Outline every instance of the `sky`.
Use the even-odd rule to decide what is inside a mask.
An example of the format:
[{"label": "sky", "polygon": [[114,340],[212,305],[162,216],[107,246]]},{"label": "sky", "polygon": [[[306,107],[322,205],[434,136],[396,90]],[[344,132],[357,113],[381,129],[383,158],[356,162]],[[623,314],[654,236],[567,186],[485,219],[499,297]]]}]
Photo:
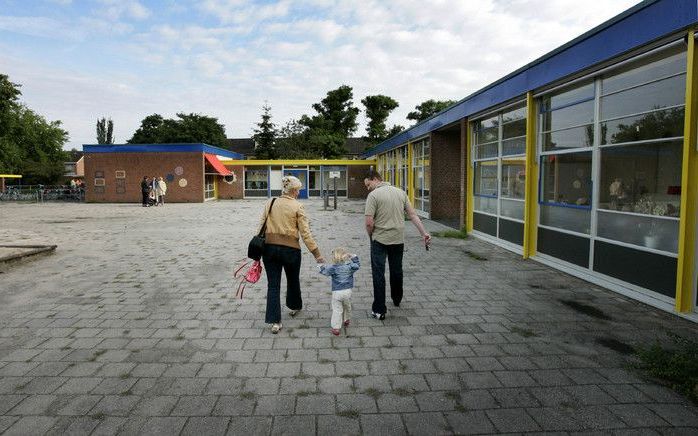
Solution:
[{"label": "sky", "polygon": [[[172,118],[179,112],[216,116],[230,138],[251,137],[265,101],[270,105],[274,123],[281,125],[304,114],[313,114],[312,104],[320,101],[328,91],[345,84],[354,88],[354,104],[362,109],[361,98],[378,93],[394,98],[401,105],[390,115],[389,124],[411,125],[406,115],[427,98],[459,100],[635,5],[635,0],[197,0],[0,0],[0,73],[7,74],[12,82],[21,84],[23,102],[50,121],[60,120],[70,136],[66,149],[96,142],[95,123],[101,116],[113,119],[116,144],[128,141],[145,116],[155,113]],[[365,134],[366,119],[361,112],[356,137]]]}]

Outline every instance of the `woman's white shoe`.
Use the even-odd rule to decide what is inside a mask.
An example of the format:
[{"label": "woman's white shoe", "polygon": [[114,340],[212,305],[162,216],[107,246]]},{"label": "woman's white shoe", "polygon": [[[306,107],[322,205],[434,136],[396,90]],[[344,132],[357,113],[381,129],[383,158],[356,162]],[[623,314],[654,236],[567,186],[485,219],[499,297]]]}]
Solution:
[{"label": "woman's white shoe", "polygon": [[280,330],[282,328],[282,324],[280,323],[273,323],[271,327],[271,331],[273,334],[277,334]]}]

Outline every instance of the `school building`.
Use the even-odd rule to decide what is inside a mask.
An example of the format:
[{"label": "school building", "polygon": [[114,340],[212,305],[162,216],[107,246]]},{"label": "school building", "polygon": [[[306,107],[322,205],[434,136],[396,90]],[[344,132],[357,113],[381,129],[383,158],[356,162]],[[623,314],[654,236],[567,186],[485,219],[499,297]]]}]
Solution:
[{"label": "school building", "polygon": [[416,209],[424,216],[457,227],[465,227],[471,235],[638,300],[697,321],[696,247],[698,188],[698,106],[696,36],[698,28],[698,3],[694,0],[647,0],[456,103],[447,109],[374,147],[363,156],[376,159],[378,168],[390,182],[406,189]]},{"label": "school building", "polygon": [[326,191],[344,198],[365,198],[367,193],[363,181],[363,176],[371,166],[375,166],[375,160],[346,159],[342,160],[247,160],[243,154],[205,144],[112,144],[108,145],[83,145],[83,160],[85,179],[85,198],[86,202],[138,203],[142,200],[140,183],[144,176],[165,178],[168,188],[165,202],[201,202],[218,199],[239,199],[277,196],[281,194],[281,180],[284,175],[294,175],[304,183],[299,198],[321,197]]}]

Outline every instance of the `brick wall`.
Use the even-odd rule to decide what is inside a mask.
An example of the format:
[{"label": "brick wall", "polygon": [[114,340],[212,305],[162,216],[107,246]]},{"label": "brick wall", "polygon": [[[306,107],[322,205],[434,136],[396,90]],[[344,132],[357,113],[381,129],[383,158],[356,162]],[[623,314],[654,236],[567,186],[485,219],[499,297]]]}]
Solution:
[{"label": "brick wall", "polygon": [[234,173],[236,181],[230,184],[226,182],[222,176],[218,178],[218,199],[242,199],[244,194],[243,184],[244,176],[244,166],[227,166],[226,168]]},{"label": "brick wall", "polygon": [[431,209],[430,213],[431,219],[453,227],[461,228],[463,214],[461,210],[463,204],[462,200],[464,175],[463,162],[461,158],[461,134],[460,129],[456,131],[436,132],[431,132],[431,154],[430,158],[431,168]]},{"label": "brick wall", "polygon": [[348,198],[353,199],[364,199],[367,197],[368,193],[363,181],[365,176],[371,167],[371,165],[347,165],[348,185]]},{"label": "brick wall", "polygon": [[[84,158],[85,172],[85,197],[87,202],[141,203],[141,191],[140,186],[143,176],[161,176],[165,178],[167,186],[166,202],[203,202],[203,186],[204,158],[202,152],[184,153],[170,152],[168,153],[86,153]],[[104,187],[95,186],[95,179],[101,175],[104,180]],[[125,178],[117,180],[116,171],[125,171]],[[174,178],[171,182],[167,181],[168,174]],[[181,187],[185,180],[187,185]]]}]

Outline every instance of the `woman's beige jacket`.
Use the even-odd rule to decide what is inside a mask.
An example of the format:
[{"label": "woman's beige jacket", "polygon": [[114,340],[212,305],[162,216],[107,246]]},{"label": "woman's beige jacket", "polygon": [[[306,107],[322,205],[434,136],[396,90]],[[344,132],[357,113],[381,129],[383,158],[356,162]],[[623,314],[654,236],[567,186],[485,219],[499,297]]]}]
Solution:
[{"label": "woman's beige jacket", "polygon": [[[295,199],[287,195],[283,195],[274,202],[268,219],[265,234],[265,243],[270,244],[281,245],[300,249],[299,238],[301,236],[308,249],[316,259],[321,256],[320,251],[311,233],[307,217],[303,205]],[[267,202],[258,227],[259,232],[268,213],[271,202],[271,200]]]}]

